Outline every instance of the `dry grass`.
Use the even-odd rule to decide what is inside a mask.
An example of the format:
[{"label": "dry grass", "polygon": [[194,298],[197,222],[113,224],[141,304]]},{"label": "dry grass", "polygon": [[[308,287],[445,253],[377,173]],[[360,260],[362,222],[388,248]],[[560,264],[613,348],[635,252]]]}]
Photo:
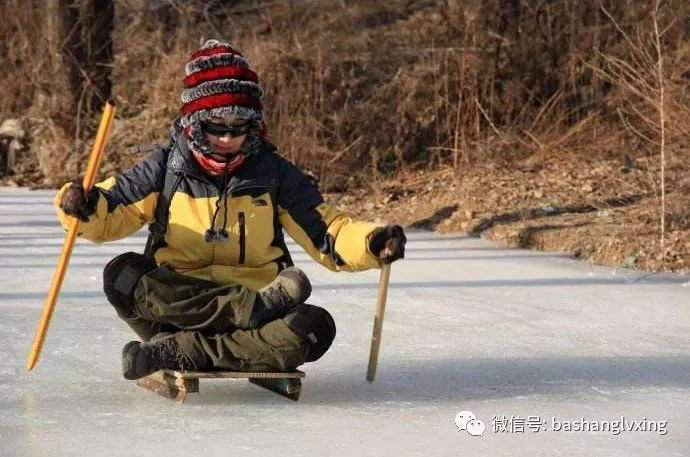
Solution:
[{"label": "dry grass", "polygon": [[[602,9],[595,1],[531,2],[527,1],[461,2],[454,0],[400,2],[288,1],[240,1],[224,7],[221,2],[146,2],[142,0],[118,1],[113,74],[115,93],[120,99],[119,121],[128,124],[128,134],[115,138],[112,146],[121,149],[120,141],[141,142],[162,140],[179,106],[178,99],[183,62],[203,37],[218,36],[235,41],[254,62],[266,91],[266,113],[272,138],[290,158],[308,166],[330,185],[339,184],[331,170],[347,171],[362,163],[363,180],[374,170],[388,174],[406,167],[451,165],[459,169],[486,160],[510,161],[531,156],[606,149],[618,154],[635,140],[634,124],[626,114],[639,109],[619,82],[646,81],[656,76],[647,65],[636,65],[653,51],[653,37],[649,35],[654,4],[612,2]],[[0,27],[2,59],[7,62],[0,100],[1,116],[23,116],[38,104],[44,114],[43,123],[68,124],[56,111],[63,101],[40,53],[40,37],[34,36],[31,25],[43,13],[42,2],[6,1],[0,8],[12,21]],[[672,106],[688,106],[683,89],[687,82],[688,39],[681,19],[690,12],[686,2],[670,0],[661,5],[660,19],[670,120],[675,118]],[[621,113],[629,131],[618,134],[621,119],[614,113]],[[637,38],[646,45],[628,46]],[[669,150],[673,149],[673,135],[669,133]],[[602,127],[610,133],[602,138]],[[687,124],[676,128],[687,131]]]},{"label": "dry grass", "polygon": [[[316,175],[327,192],[356,187],[379,191],[393,175],[403,179],[419,169],[452,169],[455,176],[468,176],[479,166],[532,168],[573,156],[584,166],[600,159],[646,163],[637,193],[658,195],[665,233],[686,222],[687,214],[677,197],[683,194],[690,144],[690,38],[687,25],[690,3],[680,0],[628,2],[619,1],[437,0],[388,1],[358,0],[244,0],[228,2],[120,0],[116,5],[115,56],[111,72],[120,107],[102,173],[110,173],[138,159],[122,153],[132,144],[165,141],[170,123],[177,114],[184,62],[202,39],[214,37],[232,40],[251,59],[266,92],[265,107],[269,136],[285,155]],[[68,98],[61,90],[60,78],[49,70],[37,24],[45,19],[44,2],[10,0],[0,3],[0,14],[9,19],[0,25],[0,58],[5,64],[0,80],[0,118],[20,117],[33,135],[23,170],[34,185],[55,186],[81,170],[94,127],[86,122],[78,135],[62,109]],[[631,233],[647,223],[642,216],[625,221]],[[648,160],[658,156],[662,118],[664,122],[664,160]],[[664,164],[663,200],[660,165]]]}]

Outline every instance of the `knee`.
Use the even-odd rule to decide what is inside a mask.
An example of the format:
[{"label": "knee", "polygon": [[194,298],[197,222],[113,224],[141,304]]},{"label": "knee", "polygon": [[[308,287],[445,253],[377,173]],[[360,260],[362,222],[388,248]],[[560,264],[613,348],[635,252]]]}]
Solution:
[{"label": "knee", "polygon": [[124,316],[132,315],[133,303],[133,296],[134,290],[139,280],[143,275],[156,268],[155,260],[134,252],[127,252],[114,258],[105,266],[103,274],[103,282],[104,292],[108,300],[115,308],[119,315]]},{"label": "knee", "polygon": [[309,348],[308,355],[306,361],[311,362],[317,360],[329,349],[336,335],[336,327],[333,319],[329,312],[322,308],[313,305],[305,304],[300,304],[283,319],[290,329],[298,335],[308,344]]}]

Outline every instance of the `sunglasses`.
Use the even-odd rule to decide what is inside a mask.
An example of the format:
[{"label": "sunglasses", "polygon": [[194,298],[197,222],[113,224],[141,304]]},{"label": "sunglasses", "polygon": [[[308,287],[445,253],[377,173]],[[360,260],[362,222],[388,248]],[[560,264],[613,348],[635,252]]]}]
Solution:
[{"label": "sunglasses", "polygon": [[250,122],[244,122],[239,124],[235,124],[229,125],[219,123],[211,122],[202,122],[202,130],[205,132],[215,136],[222,136],[229,135],[232,137],[237,137],[242,135],[248,133],[250,126]]}]

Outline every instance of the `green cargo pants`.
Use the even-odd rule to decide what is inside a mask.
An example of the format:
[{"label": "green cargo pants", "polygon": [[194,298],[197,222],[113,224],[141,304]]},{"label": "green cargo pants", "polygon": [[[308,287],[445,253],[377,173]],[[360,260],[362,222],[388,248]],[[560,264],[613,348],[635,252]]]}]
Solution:
[{"label": "green cargo pants", "polygon": [[282,319],[277,319],[255,329],[248,328],[256,296],[256,292],[239,285],[222,285],[180,274],[165,266],[161,266],[142,276],[134,290],[134,304],[132,314],[126,315],[119,314],[139,336],[142,340],[147,341],[158,332],[174,332],[176,340],[186,355],[190,357],[198,369],[215,369],[239,371],[290,371],[304,363],[308,352],[307,344],[291,330]]}]

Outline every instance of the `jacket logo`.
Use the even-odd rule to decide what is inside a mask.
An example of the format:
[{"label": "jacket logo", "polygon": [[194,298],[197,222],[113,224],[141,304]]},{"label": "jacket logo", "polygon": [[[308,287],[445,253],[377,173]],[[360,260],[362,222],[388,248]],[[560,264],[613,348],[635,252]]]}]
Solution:
[{"label": "jacket logo", "polygon": [[264,207],[268,206],[268,204],[265,199],[260,198],[259,198],[252,200],[252,202],[253,206],[258,207]]}]

